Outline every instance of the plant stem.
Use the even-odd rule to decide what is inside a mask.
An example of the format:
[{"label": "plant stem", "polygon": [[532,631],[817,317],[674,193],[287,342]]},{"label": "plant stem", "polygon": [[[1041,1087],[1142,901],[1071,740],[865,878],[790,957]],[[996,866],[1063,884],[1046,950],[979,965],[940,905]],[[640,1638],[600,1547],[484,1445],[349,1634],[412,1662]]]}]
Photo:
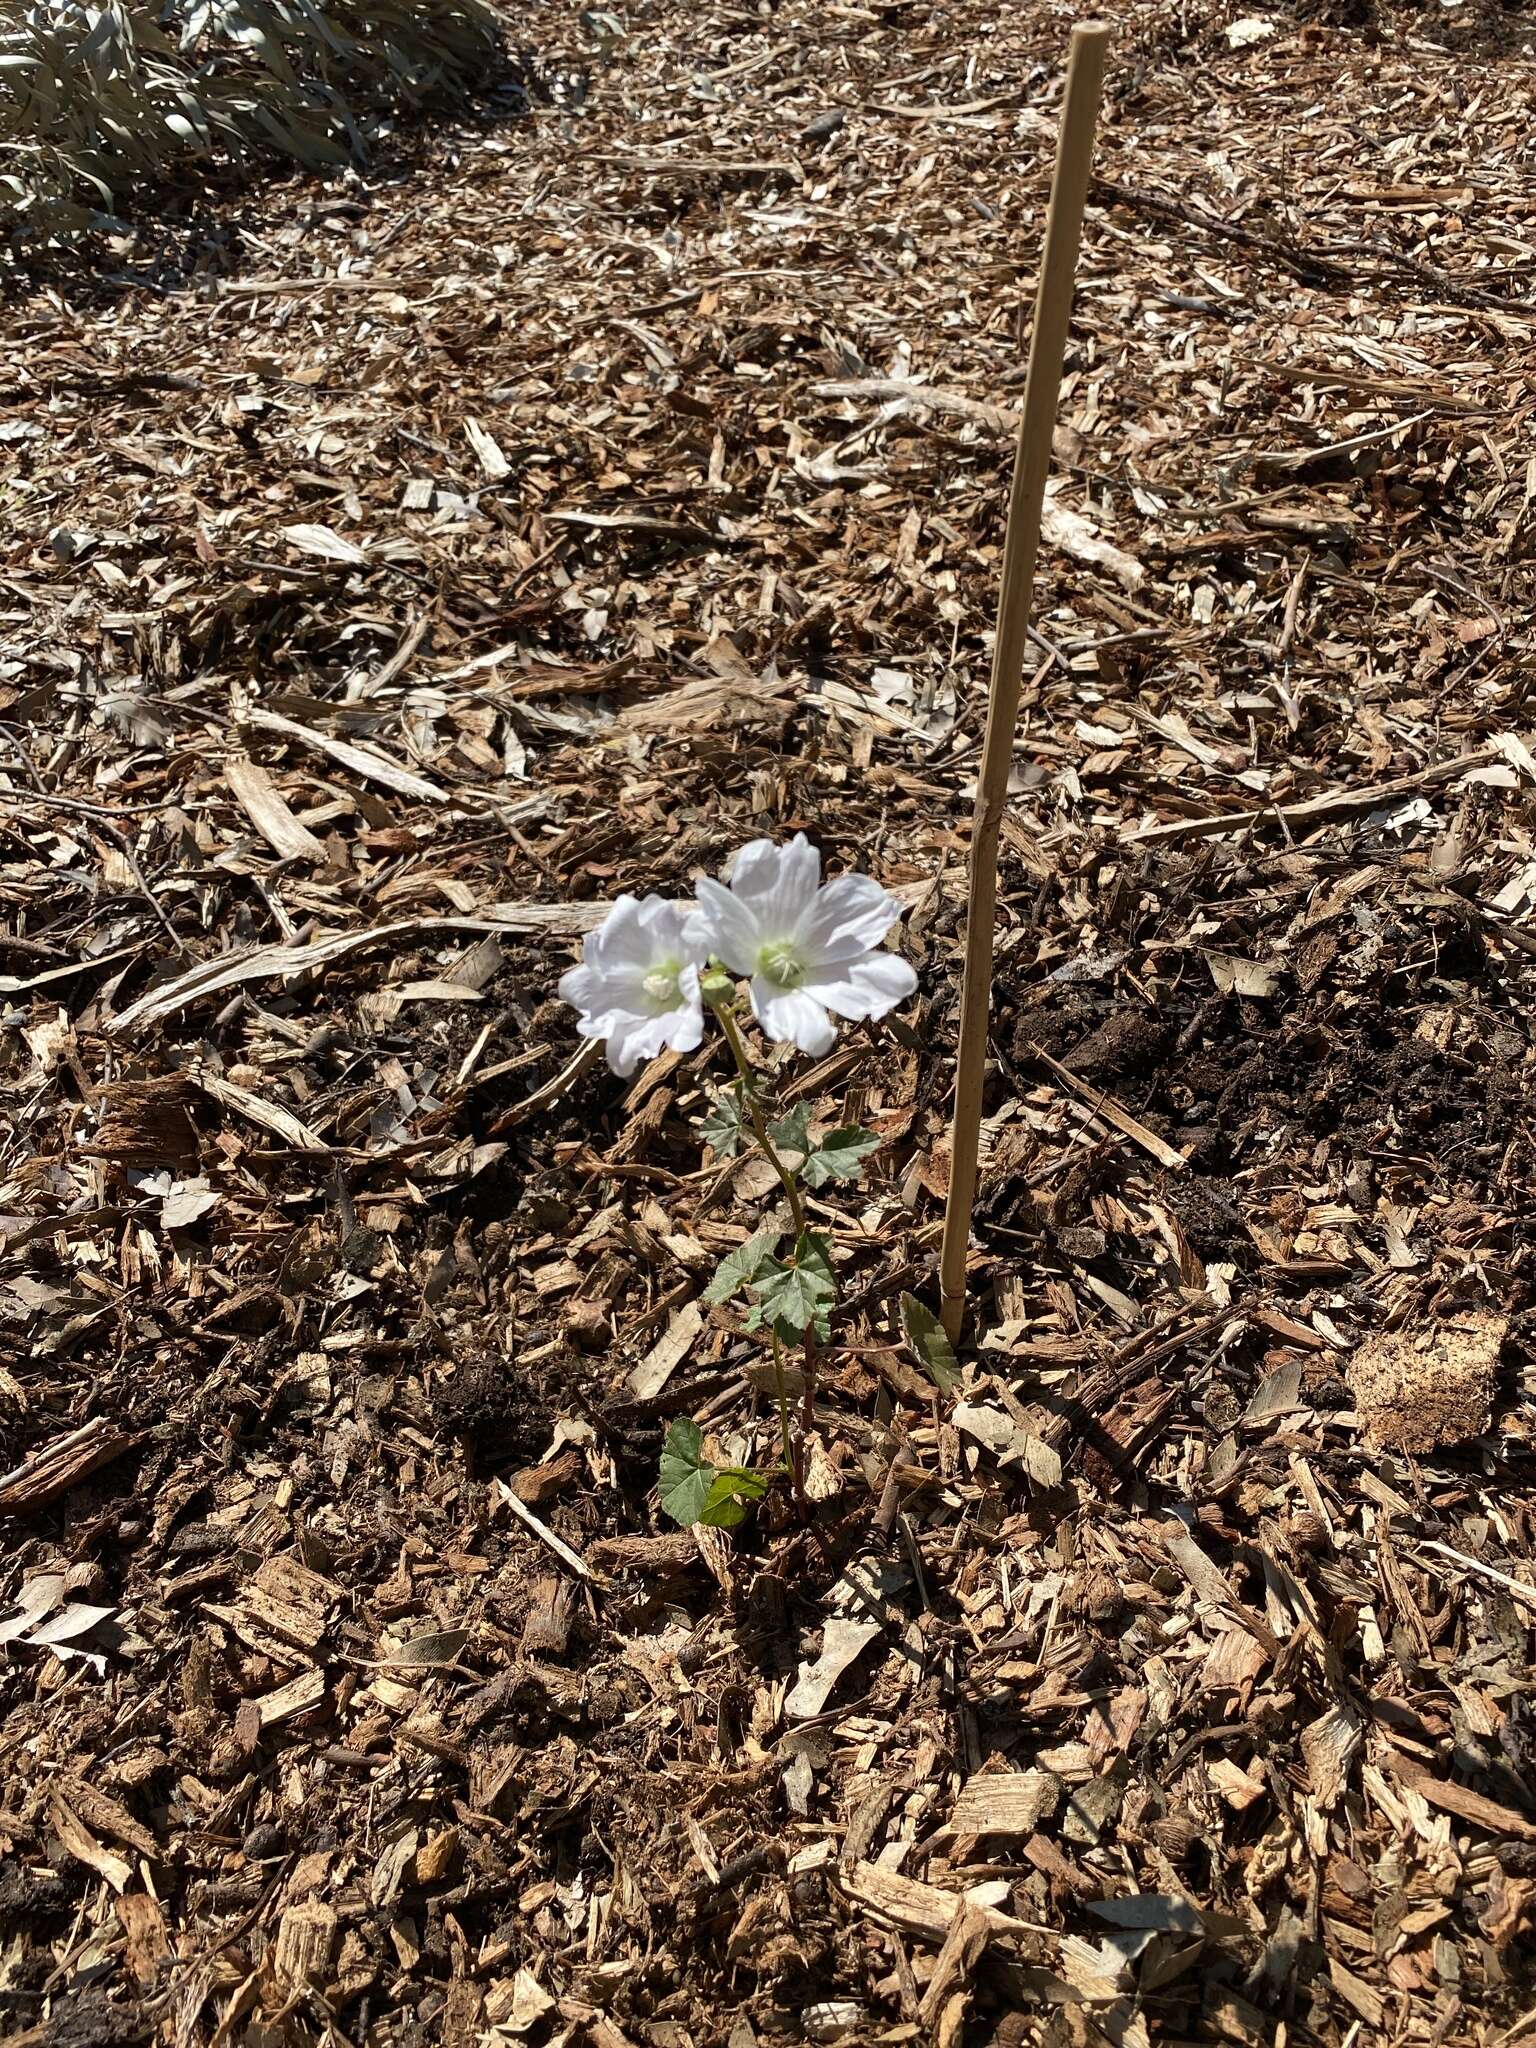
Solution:
[{"label": "plant stem", "polygon": [[770,1331],[778,1408],[784,1457],[786,1469],[794,1472],[794,1459],[789,1412],[787,1384],[785,1380],[782,1347],[777,1333]]},{"label": "plant stem", "polygon": [[808,1327],[803,1338],[803,1386],[800,1440],[802,1463],[805,1457],[806,1448],[815,1430],[814,1408],[816,1353],[813,1332]]},{"label": "plant stem", "polygon": [[[805,1337],[805,1384],[800,1442],[793,1441],[781,1343],[777,1333],[770,1331],[777,1388],[780,1423],[785,1459],[798,1508],[825,1550],[825,1537],[815,1522],[805,1487],[806,1446],[814,1424],[814,1343],[809,1330]],[[722,1003],[714,1007],[741,1076],[743,1101],[756,1142],[778,1176],[787,1198],[798,1243],[807,1230],[804,1205],[794,1179],[771,1141],[756,1096],[754,1078],[738,1028],[728,1006]]]},{"label": "plant stem", "polygon": [[749,1120],[758,1145],[775,1171],[784,1189],[789,1205],[797,1238],[806,1232],[806,1219],[803,1204],[793,1176],[772,1144],[755,1095],[755,1082],[737,1026],[728,1009],[721,1006],[716,1011],[743,1081],[743,1096]]},{"label": "plant stem", "polygon": [[796,1501],[804,1519],[810,1520],[810,1505],[804,1489],[804,1447],[794,1442],[790,1418],[788,1389],[785,1378],[782,1346],[777,1333],[770,1331],[784,1462]]}]

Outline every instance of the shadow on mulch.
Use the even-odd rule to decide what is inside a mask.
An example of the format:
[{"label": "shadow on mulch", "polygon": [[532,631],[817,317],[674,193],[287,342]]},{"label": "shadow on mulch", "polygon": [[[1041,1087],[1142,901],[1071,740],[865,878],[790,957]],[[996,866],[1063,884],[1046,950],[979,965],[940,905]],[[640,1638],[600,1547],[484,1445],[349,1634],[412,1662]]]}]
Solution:
[{"label": "shadow on mulch", "polygon": [[[1286,854],[1245,860],[1214,855],[1164,863],[1145,874],[1125,941],[1104,953],[1102,973],[1085,981],[1081,961],[1045,985],[1012,991],[1012,1023],[998,1029],[1019,1077],[1027,1077],[1036,1047],[1054,1055],[1084,1083],[1085,1116],[1102,1088],[1188,1157],[1189,1172],[1164,1176],[1163,1191],[1199,1252],[1235,1245],[1239,1267],[1256,1272],[1266,1261],[1233,1227],[1239,1206],[1310,1175],[1369,1210],[1368,1189],[1390,1190],[1392,1197],[1504,1208],[1536,1175],[1523,1132],[1536,971],[1512,970],[1488,950],[1474,904],[1383,850],[1375,866],[1363,847],[1356,863]],[[1056,1184],[1052,1227],[1079,1222],[1095,1187],[1088,1169]],[[990,1215],[1016,1224],[1030,1198],[1016,1180],[995,1190]],[[1507,1228],[1523,1237],[1530,1226],[1516,1216]],[[1114,924],[1114,904],[1103,904],[1103,925]],[[1505,1306],[1524,1305],[1523,1282]]]}]

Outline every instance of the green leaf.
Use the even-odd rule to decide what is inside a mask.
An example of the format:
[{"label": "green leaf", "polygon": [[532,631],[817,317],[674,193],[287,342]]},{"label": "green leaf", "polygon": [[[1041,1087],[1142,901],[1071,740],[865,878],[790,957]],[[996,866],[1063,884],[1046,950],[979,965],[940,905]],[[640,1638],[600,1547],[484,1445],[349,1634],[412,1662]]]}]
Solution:
[{"label": "green leaf", "polygon": [[831,1261],[831,1247],[826,1237],[817,1231],[802,1232],[795,1246],[795,1260],[797,1265],[818,1275],[824,1283],[828,1302],[834,1301],[836,1294],[836,1280]]},{"label": "green leaf", "polygon": [[716,1468],[702,1456],[702,1431],[690,1418],[678,1418],[669,1430],[660,1461],[660,1499],[666,1513],[684,1527],[700,1524],[718,1527],[733,1527],[745,1517],[745,1503],[760,1499],[767,1490],[768,1477],[741,1467]]},{"label": "green leaf", "polygon": [[767,1492],[768,1478],[744,1468],[731,1467],[718,1471],[708,1498],[697,1520],[705,1526],[720,1527],[735,1527],[745,1518],[745,1503],[759,1500]]},{"label": "green leaf", "polygon": [[804,1160],[801,1172],[807,1184],[814,1190],[833,1180],[858,1180],[863,1160],[880,1147],[881,1139],[856,1127],[849,1126],[836,1129],[824,1136]]},{"label": "green leaf", "polygon": [[748,1134],[743,1119],[741,1088],[739,1082],[730,1093],[716,1097],[708,1114],[700,1120],[699,1127],[704,1139],[719,1158],[732,1158],[739,1151]]},{"label": "green leaf", "polygon": [[719,1475],[714,1467],[702,1458],[702,1433],[696,1423],[688,1418],[677,1418],[669,1430],[661,1456],[659,1473],[661,1504],[665,1512],[682,1526],[688,1527],[699,1521],[708,1506]]},{"label": "green leaf", "polygon": [[753,1281],[761,1298],[747,1325],[754,1329],[766,1321],[780,1338],[791,1343],[800,1340],[809,1329],[824,1341],[828,1333],[828,1314],[837,1292],[826,1241],[815,1233],[802,1233],[797,1240],[792,1263],[770,1260]]},{"label": "green leaf", "polygon": [[802,1157],[812,1150],[808,1129],[810,1111],[806,1103],[798,1103],[791,1111],[768,1126],[769,1136],[777,1150],[791,1152]]},{"label": "green leaf", "polygon": [[954,1350],[941,1322],[911,1293],[903,1293],[900,1298],[902,1328],[919,1362],[942,1393],[949,1393],[960,1383],[960,1375]]},{"label": "green leaf", "polygon": [[695,1519],[702,1527],[731,1528],[740,1524],[745,1518],[745,1508],[721,1478],[717,1477],[705,1507]]},{"label": "green leaf", "polygon": [[742,1245],[722,1259],[703,1296],[707,1303],[718,1305],[730,1300],[743,1286],[752,1283],[771,1256],[780,1234],[777,1225],[769,1224],[764,1226]]},{"label": "green leaf", "polygon": [[[776,1276],[787,1273],[792,1269],[775,1259],[766,1262],[754,1279],[754,1285],[760,1288],[772,1287],[776,1280]],[[744,1326],[749,1332],[761,1329],[768,1318],[763,1299],[749,1305]]]}]

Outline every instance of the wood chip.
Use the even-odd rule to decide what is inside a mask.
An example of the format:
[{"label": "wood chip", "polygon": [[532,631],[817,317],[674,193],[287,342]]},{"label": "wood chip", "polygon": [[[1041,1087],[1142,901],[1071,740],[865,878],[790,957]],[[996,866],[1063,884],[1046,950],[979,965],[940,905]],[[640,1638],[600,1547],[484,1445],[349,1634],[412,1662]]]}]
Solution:
[{"label": "wood chip", "polygon": [[630,1372],[628,1382],[631,1393],[638,1400],[649,1400],[660,1392],[678,1366],[687,1357],[703,1326],[703,1310],[697,1301],[688,1303],[670,1318],[666,1331],[654,1347]]},{"label": "wood chip", "polygon": [[225,758],[224,773],[234,797],[255,827],[281,858],[323,861],[327,858],[324,844],[299,821],[264,768],[242,753],[233,753]]},{"label": "wood chip", "polygon": [[1509,1327],[1506,1316],[1472,1310],[1431,1329],[1405,1329],[1373,1334],[1353,1353],[1346,1371],[1370,1444],[1422,1454],[1482,1434],[1489,1426],[1501,1352]]},{"label": "wood chip", "polygon": [[950,1822],[957,1835],[1032,1835],[1045,1817],[1056,1810],[1062,1794],[1062,1782],[1049,1771],[983,1773],[969,1779],[956,1800]]},{"label": "wood chip", "polygon": [[[845,1897],[871,1911],[884,1922],[936,1942],[942,1942],[953,1923],[970,1904],[962,1895],[909,1878],[868,1861],[839,1865],[836,1880]],[[1010,1935],[1031,1932],[1030,1924],[988,1906],[973,1907],[991,1935]]]},{"label": "wood chip", "polygon": [[120,1431],[104,1418],[98,1418],[42,1447],[16,1468],[0,1476],[0,1515],[20,1516],[36,1512],[132,1448],[136,1439]]},{"label": "wood chip", "polygon": [[1416,1760],[1399,1751],[1388,1751],[1387,1761],[1394,1776],[1401,1784],[1418,1793],[1430,1804],[1496,1834],[1513,1835],[1524,1840],[1536,1840],[1536,1819],[1523,1815],[1475,1790],[1434,1774]]},{"label": "wood chip", "polygon": [[322,1988],[327,1984],[338,1933],[338,1919],[332,1908],[316,1898],[288,1906],[278,1921],[270,1966],[274,1981],[286,1993]]}]

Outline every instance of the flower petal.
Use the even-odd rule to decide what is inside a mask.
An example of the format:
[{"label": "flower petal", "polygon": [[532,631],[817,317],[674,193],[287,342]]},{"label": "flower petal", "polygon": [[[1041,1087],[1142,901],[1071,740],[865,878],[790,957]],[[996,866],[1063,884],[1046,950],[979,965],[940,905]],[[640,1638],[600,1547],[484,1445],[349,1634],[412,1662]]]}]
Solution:
[{"label": "flower petal", "polygon": [[578,1008],[589,1007],[597,977],[594,970],[584,962],[568,969],[562,974],[557,985],[557,992],[561,1000]]},{"label": "flower petal", "polygon": [[693,1003],[654,1016],[629,1015],[620,1020],[607,1038],[605,1049],[608,1065],[620,1078],[631,1075],[642,1059],[649,1059],[668,1047],[681,1051],[693,1050],[701,1042],[704,1030],[702,1007]]},{"label": "flower petal", "polygon": [[600,970],[585,962],[567,969],[556,986],[560,999],[586,1013],[594,1012],[604,1001],[609,983]]},{"label": "flower petal", "polygon": [[[702,1007],[701,980],[698,965],[691,963],[681,969],[678,976],[678,985],[682,1001],[680,1007],[699,1010],[702,1030]],[[692,1048],[686,1047],[676,1047],[684,1050]]]},{"label": "flower petal", "polygon": [[911,964],[894,954],[883,951],[869,954],[857,960],[829,967],[825,973],[810,975],[801,991],[837,1015],[852,1020],[881,1017],[905,1000],[916,989],[918,978]]},{"label": "flower petal", "polygon": [[681,1052],[693,1051],[703,1040],[705,1025],[702,1002],[695,1002],[667,1014],[670,1027],[666,1043],[671,1049]]},{"label": "flower petal", "polygon": [[689,959],[700,961],[707,956],[698,950],[690,935],[695,916],[695,906],[691,903],[675,902],[650,894],[640,904],[640,921],[651,943],[651,964],[668,959]]},{"label": "flower petal", "polygon": [[817,898],[821,867],[819,851],[800,833],[786,847],[778,848],[769,840],[752,841],[737,857],[731,873],[730,891],[750,908],[765,939],[788,938]]},{"label": "flower petal", "polygon": [[583,963],[562,975],[558,988],[561,998],[577,1007],[586,1018],[609,1028],[603,1020],[622,1014],[649,1015],[655,1007],[646,997],[644,969],[627,966],[607,968]]},{"label": "flower petal", "polygon": [[649,1059],[662,1050],[667,1041],[667,1034],[672,1020],[670,1013],[661,1017],[630,1016],[620,1020],[606,1039],[605,1054],[611,1070],[620,1077],[630,1076],[643,1059]]},{"label": "flower petal", "polygon": [[584,959],[592,966],[607,970],[629,967],[643,975],[652,965],[656,945],[642,922],[642,905],[632,894],[622,894],[615,902],[601,924],[587,936],[584,946]]},{"label": "flower petal", "polygon": [[702,877],[697,884],[698,910],[693,921],[696,936],[706,953],[714,953],[733,973],[746,974],[753,972],[762,936],[754,910],[722,884]]},{"label": "flower petal", "polygon": [[733,891],[744,900],[757,899],[769,893],[778,879],[781,850],[774,841],[761,837],[743,846],[729,864],[728,881]]},{"label": "flower petal", "polygon": [[773,1039],[791,1043],[806,1054],[819,1055],[829,1051],[835,1042],[836,1030],[821,1002],[813,998],[807,988],[783,991],[761,977],[754,977],[750,991],[753,1010],[764,1031]]},{"label": "flower petal", "polygon": [[821,889],[798,927],[796,937],[809,958],[818,963],[847,962],[878,947],[902,913],[903,905],[865,874],[851,874],[838,877]]}]

